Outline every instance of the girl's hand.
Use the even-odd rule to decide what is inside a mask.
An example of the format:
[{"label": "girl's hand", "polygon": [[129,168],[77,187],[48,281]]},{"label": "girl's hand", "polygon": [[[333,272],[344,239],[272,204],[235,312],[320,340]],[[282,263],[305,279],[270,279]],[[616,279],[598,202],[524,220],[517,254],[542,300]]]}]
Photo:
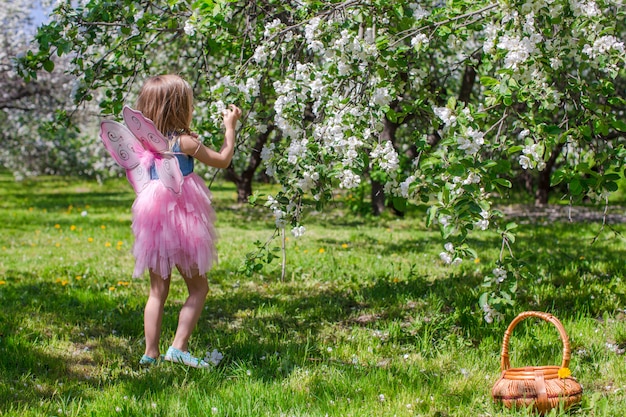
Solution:
[{"label": "girl's hand", "polygon": [[230,104],[227,109],[223,111],[224,124],[226,128],[235,129],[236,123],[241,116],[242,112],[238,107],[233,104]]}]

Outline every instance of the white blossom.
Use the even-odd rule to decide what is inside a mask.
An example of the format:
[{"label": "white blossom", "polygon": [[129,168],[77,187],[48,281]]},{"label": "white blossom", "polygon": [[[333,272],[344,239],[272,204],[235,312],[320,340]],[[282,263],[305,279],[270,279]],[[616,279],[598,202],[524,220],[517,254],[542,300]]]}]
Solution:
[{"label": "white blossom", "polygon": [[504,64],[505,68],[509,68],[515,70],[519,69],[520,65],[524,63],[531,55],[536,50],[535,45],[542,40],[538,35],[534,34],[529,37],[520,38],[516,36],[502,35],[496,47],[507,51]]},{"label": "white blossom", "polygon": [[428,36],[422,33],[419,33],[411,39],[411,46],[415,48],[419,48],[421,46],[426,44],[426,46],[429,42]]},{"label": "white blossom", "polygon": [[496,268],[492,270],[492,274],[493,272],[495,279],[496,277],[496,282],[501,283],[507,278],[507,271],[501,268]]},{"label": "white blossom", "polygon": [[521,167],[525,170],[532,169],[534,166],[533,161],[532,161],[525,155],[521,155],[519,158],[519,162]]},{"label": "white blossom", "polygon": [[260,65],[264,65],[266,62],[269,55],[265,44],[260,44],[262,45],[257,46],[254,53],[252,57],[252,59]]},{"label": "white blossom", "polygon": [[304,226],[297,226],[293,228],[292,228],[291,232],[294,237],[297,238],[303,236],[306,230]]},{"label": "white blossom", "polygon": [[378,160],[381,168],[387,172],[392,172],[398,169],[399,165],[399,158],[397,153],[391,141],[385,141],[382,145],[378,144],[372,151],[370,154],[371,160]]},{"label": "white blossom", "polygon": [[457,142],[460,149],[464,150],[467,156],[471,156],[477,154],[481,147],[484,143],[484,135],[482,132],[478,131],[471,127],[468,127],[465,133],[465,136],[461,136],[457,137]]},{"label": "white blossom", "polygon": [[589,56],[589,58],[594,59],[601,55],[609,53],[612,49],[623,55],[625,52],[625,47],[624,42],[618,40],[615,36],[611,35],[606,35],[596,39],[593,44],[593,46],[586,44],[583,49],[583,53]]},{"label": "white blossom", "polygon": [[355,188],[359,186],[361,182],[361,177],[350,170],[344,170],[338,175],[341,180],[340,187],[346,189],[350,189]]},{"label": "white blossom", "polygon": [[408,177],[404,181],[400,183],[400,188],[401,196],[405,198],[410,198],[409,191],[410,187],[413,182],[415,182],[416,178],[416,177],[412,175]]},{"label": "white blossom", "polygon": [[595,1],[591,0],[586,1],[582,1],[570,0],[570,5],[572,10],[576,16],[582,16],[591,17],[600,16],[601,12]]},{"label": "white blossom", "polygon": [[377,88],[374,92],[372,96],[372,103],[375,105],[381,106],[385,106],[389,104],[392,100],[392,98],[389,92],[389,89],[385,87],[380,87],[382,88]]},{"label": "white blossom", "polygon": [[455,126],[457,117],[452,113],[452,110],[446,107],[434,107],[433,109],[434,113],[438,118],[442,120],[442,121],[446,127]]},{"label": "white blossom", "polygon": [[272,22],[268,23],[265,25],[264,36],[265,38],[269,38],[272,34],[276,28],[277,28],[282,24],[281,20],[276,18]]},{"label": "white blossom", "polygon": [[305,166],[306,171],[302,173],[302,178],[298,182],[298,186],[302,191],[302,192],[306,193],[312,190],[316,185],[316,183],[319,178],[319,173],[314,170],[314,167],[310,166]]},{"label": "white blossom", "polygon": [[191,21],[189,20],[188,19],[185,23],[184,28],[184,32],[189,36],[193,36],[195,33],[195,27]]},{"label": "white blossom", "polygon": [[409,6],[412,10],[412,15],[415,20],[421,20],[430,15],[430,12],[429,12],[422,8],[420,4],[416,3],[410,3]]},{"label": "white blossom", "polygon": [[532,169],[536,168],[541,171],[545,168],[545,162],[542,157],[540,153],[542,149],[540,144],[531,144],[524,147],[522,151],[522,155],[520,155],[519,160],[520,165],[524,170]]},{"label": "white blossom", "polygon": [[482,210],[480,214],[482,218],[475,222],[475,225],[481,229],[482,230],[487,230],[489,226],[489,214],[486,210]]},{"label": "white blossom", "polygon": [[207,353],[204,359],[206,363],[210,363],[214,366],[220,365],[219,364],[223,358],[223,354],[216,349],[212,351]]}]

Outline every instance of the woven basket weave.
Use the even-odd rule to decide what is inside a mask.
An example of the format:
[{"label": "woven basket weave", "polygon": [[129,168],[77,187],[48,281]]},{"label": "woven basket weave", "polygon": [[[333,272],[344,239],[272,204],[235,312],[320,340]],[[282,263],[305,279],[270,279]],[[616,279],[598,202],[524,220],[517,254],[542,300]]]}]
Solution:
[{"label": "woven basket weave", "polygon": [[[571,354],[568,336],[564,328],[558,319],[552,315],[544,312],[528,311],[519,314],[510,324],[504,335],[501,354],[501,375],[492,388],[492,396],[495,402],[500,402],[508,407],[525,407],[532,405],[534,410],[542,414],[562,404],[565,409],[581,401],[583,391],[581,385],[572,377],[559,378],[559,369],[568,368]],[[512,331],[519,322],[530,317],[536,317],[553,324],[558,329],[563,345],[563,358],[560,366],[533,366],[517,368],[511,368],[509,357],[509,341]]]}]

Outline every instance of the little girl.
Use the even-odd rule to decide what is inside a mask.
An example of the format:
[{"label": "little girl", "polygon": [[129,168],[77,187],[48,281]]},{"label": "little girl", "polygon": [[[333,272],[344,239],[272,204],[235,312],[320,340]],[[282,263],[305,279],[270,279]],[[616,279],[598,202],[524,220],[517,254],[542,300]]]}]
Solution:
[{"label": "little girl", "polygon": [[181,192],[177,194],[162,184],[153,166],[151,170],[152,181],[138,194],[132,208],[132,228],[135,239],[133,251],[136,261],[133,277],[140,277],[147,268],[150,276],[150,290],[144,313],[145,353],[140,360],[140,364],[155,364],[160,356],[159,343],[164,307],[169,292],[172,267],[176,267],[182,276],[188,289],[188,297],[181,309],[174,339],[163,359],[196,367],[209,367],[208,363],[191,355],[188,350],[189,338],[200,317],[208,291],[207,273],[217,258],[215,246],[216,234],[213,224],[215,218],[210,192],[201,178],[193,172],[194,158],[207,165],[218,168],[228,168],[233,156],[235,141],[235,127],[242,111],[233,104],[224,112],[225,138],[222,148],[218,152],[204,146],[190,130],[193,108],[193,95],[189,84],[177,75],[162,75],[151,78],[143,85],[138,98],[136,107],[147,118],[151,119],[159,130],[170,140],[171,149],[178,160],[184,178]]}]

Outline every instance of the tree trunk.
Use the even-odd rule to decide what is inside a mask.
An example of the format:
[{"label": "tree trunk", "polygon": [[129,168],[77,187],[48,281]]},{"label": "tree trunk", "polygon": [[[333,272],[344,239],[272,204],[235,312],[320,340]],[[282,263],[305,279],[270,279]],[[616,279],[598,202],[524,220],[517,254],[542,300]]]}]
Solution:
[{"label": "tree trunk", "polygon": [[476,77],[476,71],[474,67],[468,64],[465,68],[462,83],[459,94],[459,101],[466,103],[470,100],[473,87],[475,83]]},{"label": "tree trunk", "polygon": [[[372,213],[376,216],[381,215],[385,209],[385,197],[383,184],[371,178],[371,197]],[[383,130],[380,135],[380,141],[385,142],[390,141],[395,148],[395,135],[399,124],[390,121],[386,116],[383,120]]]},{"label": "tree trunk", "polygon": [[383,188],[383,184],[379,182],[372,179],[371,182],[371,202],[372,214],[376,216],[380,216],[384,212],[385,208],[385,197]]},{"label": "tree trunk", "polygon": [[252,194],[252,182],[257,169],[261,163],[261,150],[268,140],[270,135],[274,128],[274,126],[270,125],[265,133],[258,135],[251,152],[247,167],[243,170],[241,174],[238,174],[232,164],[225,170],[225,178],[235,184],[237,188],[237,201],[240,203],[245,203]]},{"label": "tree trunk", "polygon": [[562,150],[564,145],[563,143],[559,143],[553,150],[547,162],[546,160],[546,166],[544,170],[539,172],[537,187],[535,194],[535,205],[545,205],[548,203],[549,195],[551,187],[550,186],[551,174],[555,165],[556,161]]},{"label": "tree trunk", "polygon": [[[476,81],[476,77],[477,73],[474,65],[469,62],[466,65],[462,79],[462,83],[459,92],[458,100],[461,102],[466,103],[470,100],[472,91]],[[434,133],[428,135],[428,142],[434,149],[442,139],[437,132],[432,132]]]}]

